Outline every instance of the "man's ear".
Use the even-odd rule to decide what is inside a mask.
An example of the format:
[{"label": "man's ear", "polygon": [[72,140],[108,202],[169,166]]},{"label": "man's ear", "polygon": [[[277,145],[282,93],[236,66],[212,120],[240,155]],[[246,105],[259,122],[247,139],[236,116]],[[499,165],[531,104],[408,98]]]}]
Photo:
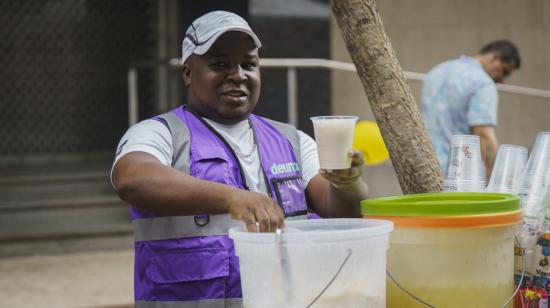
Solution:
[{"label": "man's ear", "polygon": [[182,67],[182,78],[184,82],[185,87],[187,87],[190,85],[191,81],[191,72],[190,67],[188,63],[184,63]]}]

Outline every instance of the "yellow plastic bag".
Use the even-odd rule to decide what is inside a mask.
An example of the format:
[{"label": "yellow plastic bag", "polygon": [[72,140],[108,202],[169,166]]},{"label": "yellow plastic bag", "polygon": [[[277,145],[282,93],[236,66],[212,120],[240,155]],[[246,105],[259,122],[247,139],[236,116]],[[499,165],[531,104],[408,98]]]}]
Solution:
[{"label": "yellow plastic bag", "polygon": [[389,158],[389,153],[386,147],[378,126],[376,122],[364,120],[358,122],[355,127],[353,146],[356,149],[362,152],[365,158],[365,165],[376,165],[383,162]]}]

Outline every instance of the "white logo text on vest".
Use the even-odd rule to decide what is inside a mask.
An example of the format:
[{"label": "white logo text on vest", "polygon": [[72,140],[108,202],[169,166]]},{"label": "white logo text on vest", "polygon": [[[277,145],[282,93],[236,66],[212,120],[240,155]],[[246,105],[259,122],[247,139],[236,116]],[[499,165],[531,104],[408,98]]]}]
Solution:
[{"label": "white logo text on vest", "polygon": [[284,173],[299,172],[300,170],[299,164],[296,162],[287,162],[289,163],[276,164],[272,164],[271,168],[270,168],[273,175],[276,175]]}]

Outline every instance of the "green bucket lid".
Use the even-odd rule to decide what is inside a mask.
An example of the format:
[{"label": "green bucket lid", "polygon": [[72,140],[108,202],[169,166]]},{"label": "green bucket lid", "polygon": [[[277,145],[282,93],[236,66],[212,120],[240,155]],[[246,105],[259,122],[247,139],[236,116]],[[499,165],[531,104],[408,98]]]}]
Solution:
[{"label": "green bucket lid", "polygon": [[448,216],[471,215],[478,215],[502,213],[516,211],[520,209],[520,200],[518,195],[494,193],[456,192],[444,192],[440,193],[430,193],[398,196],[363,200],[361,202],[362,213],[367,215],[390,216]]}]

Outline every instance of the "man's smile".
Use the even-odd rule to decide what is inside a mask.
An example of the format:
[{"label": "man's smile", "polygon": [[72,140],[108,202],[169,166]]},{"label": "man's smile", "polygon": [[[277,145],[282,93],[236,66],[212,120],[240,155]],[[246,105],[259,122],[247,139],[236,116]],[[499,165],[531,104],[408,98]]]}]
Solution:
[{"label": "man's smile", "polygon": [[248,91],[241,89],[229,89],[231,90],[222,91],[221,94],[225,101],[226,101],[233,104],[241,104],[245,102],[248,98]]}]

